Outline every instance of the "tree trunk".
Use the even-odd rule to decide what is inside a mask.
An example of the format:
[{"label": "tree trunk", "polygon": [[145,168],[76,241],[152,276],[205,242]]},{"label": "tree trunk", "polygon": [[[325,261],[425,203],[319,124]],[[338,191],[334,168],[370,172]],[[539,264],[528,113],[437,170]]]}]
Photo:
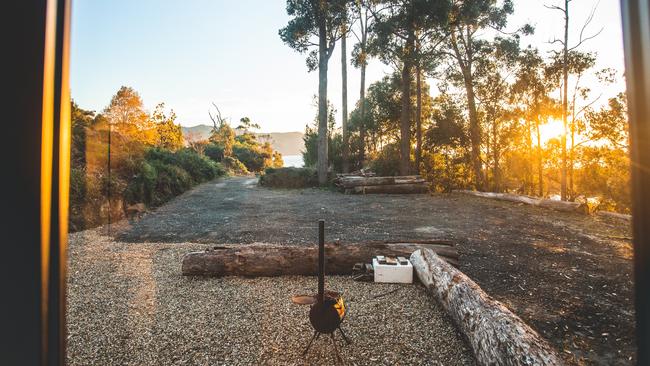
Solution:
[{"label": "tree trunk", "polygon": [[346,41],[347,33],[344,25],[342,32],[341,45],[341,56],[342,78],[342,137],[343,141],[342,152],[342,169],[344,173],[349,172],[349,136],[347,94],[347,56]]},{"label": "tree trunk", "polygon": [[422,144],[422,99],[421,76],[421,68],[419,62],[416,65],[416,107],[416,138],[415,161],[415,165],[416,173],[420,173],[420,171]]},{"label": "tree trunk", "polygon": [[506,193],[483,192],[464,190],[455,190],[454,192],[462,193],[480,197],[526,204],[565,212],[572,212],[585,214],[588,213],[588,205],[576,202],[571,202],[537,198],[524,195],[518,195]]},{"label": "tree trunk", "polygon": [[562,160],[561,173],[561,200],[567,200],[567,155],[566,146],[568,110],[568,47],[569,7],[569,0],[565,0],[565,6],[564,10],[565,16],[564,42],[563,57],[563,97],[562,101],[563,105],[563,133],[561,139]]},{"label": "tree trunk", "polygon": [[500,153],[498,145],[497,136],[497,124],[496,119],[493,119],[492,127],[493,149],[492,147],[493,163],[493,171],[494,191],[499,193],[500,189],[500,180],[499,165]]},{"label": "tree trunk", "polygon": [[[282,246],[266,244],[253,244],[251,245],[222,245],[210,248],[205,251],[188,253],[182,259],[182,274],[196,276],[272,276],[295,275],[317,275],[318,250],[316,246]],[[438,253],[444,258],[457,265],[458,261],[458,254],[456,249],[447,242],[443,240],[426,243],[385,243],[377,242],[354,244],[327,244],[325,249],[326,261],[325,269],[327,274],[340,275],[351,274],[355,263],[368,263],[376,255],[409,257],[416,250],[426,248]]]},{"label": "tree trunk", "polygon": [[541,139],[540,130],[540,126],[539,117],[537,117],[535,121],[536,125],[537,143],[537,162],[538,184],[538,197],[544,197],[543,190],[543,175],[542,152]]},{"label": "tree trunk", "polygon": [[552,347],[534,330],[502,304],[489,296],[474,282],[464,274],[446,263],[431,250],[423,249],[413,253],[410,258],[419,279],[452,319],[466,337],[479,365],[562,365],[561,359]]},{"label": "tree trunk", "polygon": [[470,126],[469,130],[470,134],[471,150],[471,157],[475,181],[476,189],[481,190],[485,189],[480,153],[481,139],[481,133],[480,129],[473,85],[473,81],[469,75],[465,77],[465,84],[467,96]]},{"label": "tree trunk", "polygon": [[318,160],[317,164],[318,180],[320,185],[327,185],[328,161],[328,135],[327,116],[328,112],[327,99],[327,71],[328,67],[327,38],[326,25],[324,20],[319,20],[319,94],[318,96],[319,102],[318,142]]},{"label": "tree trunk", "polygon": [[411,92],[412,58],[414,43],[414,35],[411,31],[407,38],[406,45],[406,55],[404,59],[401,78],[401,104],[400,127],[400,175],[408,175],[410,172],[410,150],[411,144],[410,140],[411,116]]},{"label": "tree trunk", "polygon": [[[362,168],[364,163],[365,158],[366,142],[366,128],[365,111],[366,107],[365,98],[365,80],[366,68],[365,55],[364,60],[361,65],[360,88],[360,118],[361,122],[360,129],[360,145],[359,158]],[[362,40],[363,47],[365,48],[365,33]],[[361,51],[364,52],[364,56],[366,51]]]},{"label": "tree trunk", "polygon": [[528,159],[527,160],[525,170],[526,168],[526,181],[525,194],[533,194],[534,190],[533,165],[533,156],[532,139],[531,135],[532,129],[530,119],[526,117],[526,138]]}]

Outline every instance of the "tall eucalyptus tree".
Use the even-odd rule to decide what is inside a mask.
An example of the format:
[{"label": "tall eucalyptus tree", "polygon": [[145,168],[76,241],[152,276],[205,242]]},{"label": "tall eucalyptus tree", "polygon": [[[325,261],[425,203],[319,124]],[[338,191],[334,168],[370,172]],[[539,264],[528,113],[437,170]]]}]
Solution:
[{"label": "tall eucalyptus tree", "polygon": [[327,184],[328,160],[328,130],[327,122],[328,118],[327,97],[327,73],[329,60],[334,50],[336,42],[341,36],[342,25],[348,22],[346,9],[350,0],[287,0],[287,14],[292,17],[287,25],[279,31],[280,37],[288,46],[301,53],[305,53],[311,48],[307,58],[307,64],[309,71],[318,69],[319,73],[318,102],[319,109],[318,136],[318,160],[317,167],[319,184],[323,185]]}]

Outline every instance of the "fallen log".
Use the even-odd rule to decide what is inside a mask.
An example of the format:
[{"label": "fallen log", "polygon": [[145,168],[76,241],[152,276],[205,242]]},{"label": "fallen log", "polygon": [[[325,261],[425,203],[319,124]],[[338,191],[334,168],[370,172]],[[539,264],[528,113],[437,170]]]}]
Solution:
[{"label": "fallen log", "polygon": [[489,296],[474,282],[464,274],[451,266],[430,250],[422,249],[413,253],[410,258],[419,279],[443,307],[467,338],[478,364],[483,365],[561,365],[560,359],[552,347],[536,332],[503,305]]},{"label": "fallen log", "polygon": [[[318,268],[317,260],[318,254],[316,246],[283,246],[264,244],[253,244],[249,245],[232,245],[216,246],[203,251],[194,252],[186,254],[182,261],[182,275],[223,276],[270,276],[293,275],[316,275]],[[351,274],[354,264],[360,262],[364,263],[369,262],[377,255],[409,257],[416,250],[426,248],[435,252],[455,265],[458,265],[458,253],[456,249],[447,245],[399,243],[400,244],[371,243],[369,244],[326,244],[326,273],[342,275]]]},{"label": "fallen log", "polygon": [[596,214],[603,217],[613,218],[629,222],[631,222],[632,217],[628,214],[623,214],[614,212],[606,211],[596,211]]},{"label": "fallen log", "polygon": [[588,206],[584,203],[564,201],[545,199],[522,195],[518,195],[506,193],[484,192],[465,190],[453,190],[456,192],[480,197],[526,204],[549,209],[566,212],[588,213]]},{"label": "fallen log", "polygon": [[418,175],[414,175],[412,176],[394,176],[372,177],[352,176],[339,178],[336,182],[341,188],[351,188],[361,186],[393,185],[398,184],[417,184],[426,183],[426,181]]},{"label": "fallen log", "polygon": [[363,194],[412,194],[427,193],[428,189],[427,185],[423,183],[419,184],[400,184],[386,185],[364,186],[358,186],[350,189],[350,193]]}]

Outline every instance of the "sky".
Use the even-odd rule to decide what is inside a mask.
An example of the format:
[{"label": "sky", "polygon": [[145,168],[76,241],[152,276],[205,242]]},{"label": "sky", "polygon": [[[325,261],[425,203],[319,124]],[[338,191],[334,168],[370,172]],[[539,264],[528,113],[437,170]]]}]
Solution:
[{"label": "sky", "polygon": [[[177,114],[177,122],[184,126],[211,124],[208,112],[213,102],[218,105],[223,115],[236,125],[240,118],[246,116],[259,123],[263,132],[304,131],[305,125],[313,123],[316,110],[313,99],[318,89],[317,72],[307,72],[305,57],[282,43],[277,33],[289,20],[285,8],[286,0],[186,0],[74,0],[73,4],[71,46],[71,94],[76,103],[82,108],[100,112],[107,106],[111,98],[122,85],[130,86],[139,92],[147,109],[151,112],[157,103],[163,102]],[[602,101],[624,89],[623,73],[623,56],[619,0],[600,0],[594,19],[586,34],[592,34],[603,28],[599,36],[583,45],[581,50],[598,52],[597,69],[611,67],[619,70],[619,80],[615,85],[605,88],[595,88],[594,96],[602,95]],[[559,0],[515,0],[515,13],[509,19],[509,30],[529,22],[536,28],[535,34],[522,39],[522,46],[532,45],[545,52],[559,46],[550,44],[554,37],[561,37],[563,24],[559,11],[548,10],[544,5],[560,4]],[[341,88],[341,56],[338,44],[329,62],[329,98],[338,111],[336,120],[340,124]],[[576,41],[582,23],[596,2],[592,0],[573,0],[570,16],[574,24],[570,31],[570,45]],[[348,65],[348,107],[351,112],[359,97],[360,81],[359,70]],[[393,69],[374,60],[368,65],[366,86],[380,79]],[[348,52],[357,40],[352,36],[348,41]]]}]

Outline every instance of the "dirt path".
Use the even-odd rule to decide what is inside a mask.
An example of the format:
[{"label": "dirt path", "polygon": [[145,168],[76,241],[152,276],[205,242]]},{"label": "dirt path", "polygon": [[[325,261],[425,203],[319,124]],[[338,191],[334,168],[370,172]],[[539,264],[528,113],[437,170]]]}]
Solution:
[{"label": "dirt path", "polygon": [[252,178],[231,178],[204,184],[170,202],[119,233],[116,239],[129,242],[267,243],[309,244],[314,243],[317,219],[324,218],[327,222],[328,241],[357,242],[373,240],[397,240],[443,238],[456,240],[461,256],[461,269],[493,296],[504,303],[552,342],[570,363],[613,365],[633,364],[635,352],[632,293],[632,270],[629,226],[624,223],[575,214],[555,212],[533,207],[461,195],[381,195],[351,196],[320,189],[290,190],[275,190],[259,187]]}]

